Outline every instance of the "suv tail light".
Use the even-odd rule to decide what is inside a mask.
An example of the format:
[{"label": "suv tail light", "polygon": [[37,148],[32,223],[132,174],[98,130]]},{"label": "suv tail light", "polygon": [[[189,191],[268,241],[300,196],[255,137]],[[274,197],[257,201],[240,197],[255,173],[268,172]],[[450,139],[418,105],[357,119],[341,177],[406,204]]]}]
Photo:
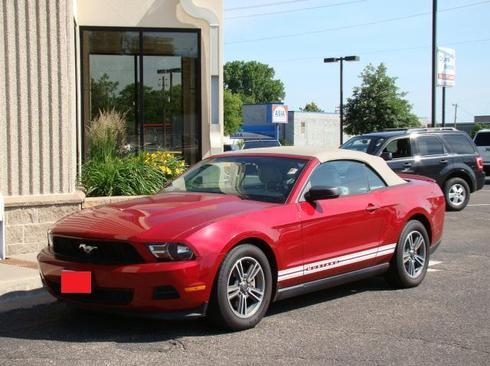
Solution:
[{"label": "suv tail light", "polygon": [[484,165],[483,160],[481,156],[477,156],[476,159],[476,164],[479,171],[483,171],[484,167]]}]

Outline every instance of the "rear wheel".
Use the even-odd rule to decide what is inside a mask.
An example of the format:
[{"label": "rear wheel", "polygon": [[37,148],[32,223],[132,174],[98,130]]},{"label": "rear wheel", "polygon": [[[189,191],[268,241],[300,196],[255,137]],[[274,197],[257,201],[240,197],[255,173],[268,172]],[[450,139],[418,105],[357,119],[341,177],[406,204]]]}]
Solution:
[{"label": "rear wheel", "polygon": [[226,257],[219,271],[215,286],[214,303],[212,309],[212,315],[219,325],[230,330],[241,330],[254,327],[266,313],[271,299],[272,287],[272,278],[270,266],[267,257],[258,247],[248,244],[244,244],[233,249]]},{"label": "rear wheel", "polygon": [[456,177],[450,179],[445,183],[444,190],[446,201],[446,208],[451,211],[459,211],[464,209],[469,202],[470,194],[470,189],[467,182],[464,179]]},{"label": "rear wheel", "polygon": [[430,244],[426,228],[420,221],[412,220],[407,223],[399,239],[387,278],[392,285],[399,288],[408,288],[418,286],[423,280],[427,271],[429,260],[429,252]]}]

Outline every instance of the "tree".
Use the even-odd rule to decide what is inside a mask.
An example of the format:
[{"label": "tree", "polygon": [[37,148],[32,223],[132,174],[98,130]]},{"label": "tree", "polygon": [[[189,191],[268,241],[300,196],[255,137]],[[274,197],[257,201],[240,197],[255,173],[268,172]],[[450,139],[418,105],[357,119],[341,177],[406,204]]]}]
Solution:
[{"label": "tree", "polygon": [[307,103],[304,108],[300,108],[300,111],[305,112],[325,112],[317,106],[316,103],[312,102],[309,103]]},{"label": "tree", "polygon": [[224,89],[224,131],[225,135],[230,135],[238,131],[240,127],[242,120],[242,107],[243,103],[240,95],[232,93],[230,90]]},{"label": "tree", "polygon": [[116,93],[120,83],[116,81],[112,81],[107,73],[105,73],[97,80],[91,78],[91,119],[95,118],[99,115],[100,111],[108,111],[114,108],[116,101],[117,96]]},{"label": "tree", "polygon": [[349,98],[344,110],[345,122],[345,131],[349,134],[356,135],[380,130],[388,128],[420,127],[419,119],[411,112],[412,105],[404,98],[407,93],[400,91],[395,82],[397,78],[388,76],[386,72],[387,68],[384,64],[380,64],[377,68],[370,64],[363,70],[360,76],[362,80],[362,86],[354,88],[353,96]]},{"label": "tree", "polygon": [[248,62],[242,61],[233,61],[224,64],[224,80],[225,88],[229,90],[235,94],[239,94],[244,103],[269,103],[282,101],[285,96],[284,85],[281,80],[274,79],[275,73],[274,69],[268,65],[253,61]]}]

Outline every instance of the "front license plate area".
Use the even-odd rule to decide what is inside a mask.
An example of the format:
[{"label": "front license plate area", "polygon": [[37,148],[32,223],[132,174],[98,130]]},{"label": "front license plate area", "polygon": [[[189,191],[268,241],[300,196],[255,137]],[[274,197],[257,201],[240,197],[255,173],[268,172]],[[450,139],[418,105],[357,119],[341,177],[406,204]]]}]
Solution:
[{"label": "front license plate area", "polygon": [[88,294],[92,293],[92,273],[89,271],[61,271],[61,294]]}]

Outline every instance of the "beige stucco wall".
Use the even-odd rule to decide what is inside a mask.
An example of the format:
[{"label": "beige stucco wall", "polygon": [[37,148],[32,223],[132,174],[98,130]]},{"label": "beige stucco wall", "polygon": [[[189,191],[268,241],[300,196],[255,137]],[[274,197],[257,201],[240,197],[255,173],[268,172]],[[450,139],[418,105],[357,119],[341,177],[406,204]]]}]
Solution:
[{"label": "beige stucco wall", "polygon": [[76,170],[75,58],[73,12],[71,0],[0,0],[0,193],[10,196],[58,193],[70,193],[75,190]]}]

